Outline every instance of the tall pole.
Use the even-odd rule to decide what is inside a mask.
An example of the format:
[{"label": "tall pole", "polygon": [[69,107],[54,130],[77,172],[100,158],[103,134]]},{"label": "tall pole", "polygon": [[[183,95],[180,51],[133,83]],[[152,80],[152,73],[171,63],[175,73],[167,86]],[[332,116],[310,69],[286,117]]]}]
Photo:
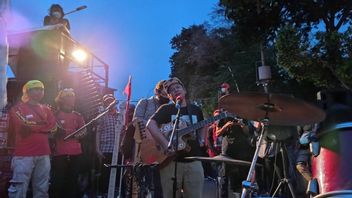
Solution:
[{"label": "tall pole", "polygon": [[6,25],[9,8],[10,0],[0,0],[0,109],[2,109],[6,106],[7,100],[7,91],[6,87],[7,83],[6,69],[8,62],[8,49],[7,34],[6,29],[7,25]]}]

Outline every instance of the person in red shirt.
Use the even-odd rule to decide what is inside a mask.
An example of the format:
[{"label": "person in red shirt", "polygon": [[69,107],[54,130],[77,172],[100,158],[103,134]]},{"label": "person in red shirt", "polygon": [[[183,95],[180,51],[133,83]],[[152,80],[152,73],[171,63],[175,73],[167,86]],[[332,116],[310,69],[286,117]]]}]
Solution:
[{"label": "person in red shirt", "polygon": [[75,104],[75,94],[73,88],[67,88],[62,90],[61,90],[55,100],[57,107],[57,112],[55,112],[56,121],[58,125],[58,129],[54,137],[55,147],[52,159],[52,184],[50,187],[50,197],[67,198],[73,198],[78,197],[79,192],[78,179],[80,171],[82,150],[79,139],[85,135],[86,131],[85,128],[79,132],[72,138],[65,141],[63,140],[65,136],[70,135],[85,124],[83,116],[77,112],[73,111]]},{"label": "person in red shirt", "polygon": [[[207,144],[209,157],[214,157],[220,154],[221,152],[221,143],[222,139],[221,135],[219,138],[216,134],[216,131],[218,122],[216,121],[210,125],[208,129],[207,138]],[[221,110],[215,110],[213,114],[213,116],[215,116],[219,115],[220,111]]]},{"label": "person in red shirt", "polygon": [[10,186],[8,190],[8,194],[10,198],[15,197],[26,197],[28,186],[31,180],[32,184],[33,197],[48,197],[48,192],[50,172],[50,149],[48,139],[49,133],[56,129],[56,122],[54,114],[49,107],[40,103],[40,102],[44,95],[44,87],[43,83],[37,80],[30,80],[22,87],[23,95],[20,102],[10,109],[9,133],[15,136],[15,147],[14,156],[12,160],[11,166],[13,173],[12,179],[10,181]]}]

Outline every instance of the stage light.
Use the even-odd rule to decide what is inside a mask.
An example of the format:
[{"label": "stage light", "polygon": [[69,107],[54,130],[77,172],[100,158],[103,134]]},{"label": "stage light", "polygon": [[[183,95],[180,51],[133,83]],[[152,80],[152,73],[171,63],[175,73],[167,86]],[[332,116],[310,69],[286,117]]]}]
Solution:
[{"label": "stage light", "polygon": [[77,49],[72,52],[72,57],[73,55],[74,59],[80,62],[82,62],[86,60],[87,56],[87,54],[84,50],[80,49]]}]

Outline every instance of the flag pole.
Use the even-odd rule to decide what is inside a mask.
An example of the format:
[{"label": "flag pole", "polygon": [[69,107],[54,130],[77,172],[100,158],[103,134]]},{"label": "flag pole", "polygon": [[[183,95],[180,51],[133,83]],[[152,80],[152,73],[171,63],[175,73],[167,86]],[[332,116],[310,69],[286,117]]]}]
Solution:
[{"label": "flag pole", "polygon": [[[127,98],[125,109],[124,124],[125,130],[123,131],[127,132],[128,125],[129,119],[128,121],[129,108],[131,96],[131,80],[132,78],[130,74],[128,81],[128,82],[124,90],[124,94],[126,94]],[[118,197],[121,198],[121,192],[122,182],[122,178],[124,170],[124,167],[122,166],[120,173],[119,190]],[[124,165],[124,156],[122,153],[121,165]]]}]

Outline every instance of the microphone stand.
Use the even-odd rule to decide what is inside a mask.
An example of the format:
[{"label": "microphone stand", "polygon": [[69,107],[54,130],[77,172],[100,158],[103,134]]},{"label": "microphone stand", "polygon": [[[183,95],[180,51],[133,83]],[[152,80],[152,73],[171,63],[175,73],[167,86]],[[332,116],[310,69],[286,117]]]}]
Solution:
[{"label": "microphone stand", "polygon": [[111,107],[116,104],[116,100],[114,101],[110,104],[109,105],[103,112],[99,114],[94,118],[84,125],[72,133],[66,136],[65,136],[63,140],[65,141],[69,139],[70,138],[71,138],[82,130],[84,129],[91,124],[96,121],[107,113],[108,113]]},{"label": "microphone stand", "polygon": [[[177,186],[177,160],[178,142],[178,127],[180,116],[180,109],[181,109],[180,105],[176,105],[177,111],[175,123],[174,122],[173,128],[168,144],[168,149],[171,149],[172,147],[172,143],[174,143],[174,146],[176,155],[175,166],[174,173],[174,177],[172,178],[173,182],[173,198],[176,198]],[[173,140],[175,136],[176,138],[176,140],[174,142]]]}]

